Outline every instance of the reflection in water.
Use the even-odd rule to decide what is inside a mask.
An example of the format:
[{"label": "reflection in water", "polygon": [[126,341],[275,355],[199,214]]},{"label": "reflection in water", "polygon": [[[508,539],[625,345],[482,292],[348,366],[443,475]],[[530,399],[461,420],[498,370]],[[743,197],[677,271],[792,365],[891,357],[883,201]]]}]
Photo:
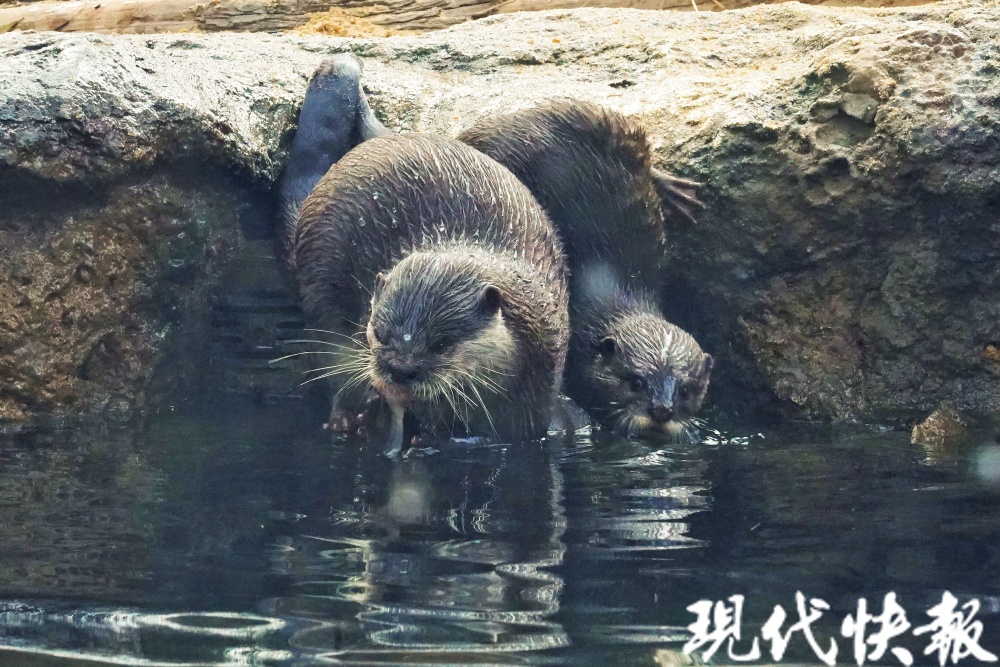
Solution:
[{"label": "reflection in water", "polygon": [[297,534],[289,534],[274,554],[277,568],[291,577],[293,594],[273,601],[271,608],[281,615],[321,623],[294,636],[293,644],[340,660],[387,659],[394,654],[434,653],[500,653],[549,649],[568,645],[566,634],[552,618],[558,610],[562,578],[545,569],[561,564],[564,549],[561,539],[565,524],[559,502],[562,484],[544,446],[476,448],[394,464],[378,455],[359,455],[352,487],[338,490],[327,511],[296,523]]},{"label": "reflection in water", "polygon": [[[574,599],[568,613],[570,633],[583,652],[596,657],[604,654],[604,663],[629,665],[639,659],[635,652],[622,650],[621,645],[683,644],[687,619],[663,612],[678,607],[677,593],[664,586],[661,575],[648,576],[648,568],[663,568],[669,571],[682,567],[683,554],[704,544],[689,535],[689,517],[710,507],[710,498],[705,480],[707,446],[673,445],[657,450],[643,443],[628,442],[597,432],[592,445],[583,443],[564,463],[567,485],[568,552],[567,597]],[[650,651],[642,651],[644,663],[651,664]]]},{"label": "reflection in water", "polygon": [[1000,486],[1000,445],[991,441],[978,446],[974,453],[974,472],[977,478],[983,483],[995,487]]},{"label": "reflection in water", "polygon": [[150,472],[125,441],[102,432],[89,447],[63,442],[53,435],[29,441],[22,438],[0,439],[0,596],[7,599],[30,595],[54,596],[109,601],[131,601],[134,590],[142,585],[149,567],[147,546],[150,538],[145,521],[152,497]]},{"label": "reflection in water", "polygon": [[[701,445],[669,445],[629,442],[597,431],[521,446],[460,447],[395,463],[350,442],[333,442],[317,427],[322,417],[302,400],[269,403],[233,397],[161,415],[138,444],[104,434],[83,441],[50,435],[50,442],[11,441],[0,454],[0,600],[0,664],[24,667],[83,665],[542,664],[687,664],[679,653],[693,617],[685,608],[697,600],[745,595],[744,628],[752,637],[777,603],[791,611],[796,589],[829,602],[831,618],[817,630],[827,638],[862,595],[876,601],[893,589],[916,623],[944,589],[982,601],[983,646],[998,653],[1000,622],[1000,490],[990,476],[996,457],[992,440],[934,463],[902,436],[794,438],[776,432],[749,439],[714,433]],[[808,648],[793,641],[783,662],[816,662]]]},{"label": "reflection in water", "polygon": [[287,624],[286,620],[245,613],[218,612],[207,613],[156,614],[125,610],[53,612],[24,604],[11,603],[0,606],[0,638],[7,651],[0,647],[0,659],[5,666],[34,655],[31,665],[93,664],[152,665],[167,664],[181,666],[216,664],[237,665],[262,664],[286,661],[293,656],[288,650],[267,648],[267,643],[281,637]]}]

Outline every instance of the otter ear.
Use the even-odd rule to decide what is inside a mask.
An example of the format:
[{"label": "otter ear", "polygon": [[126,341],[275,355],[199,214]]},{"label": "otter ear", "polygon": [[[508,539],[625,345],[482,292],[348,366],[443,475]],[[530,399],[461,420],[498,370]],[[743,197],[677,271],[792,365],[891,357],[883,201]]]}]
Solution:
[{"label": "otter ear", "polygon": [[385,277],[383,273],[380,272],[376,274],[374,286],[372,292],[372,300],[373,302],[378,299],[382,291],[386,281]]},{"label": "otter ear", "polygon": [[677,177],[669,173],[653,168],[651,172],[654,186],[660,198],[664,213],[668,219],[679,217],[692,224],[696,222],[695,212],[705,206],[697,197],[701,183],[694,181]]},{"label": "otter ear", "polygon": [[695,376],[699,382],[707,383],[709,381],[711,372],[714,366],[714,358],[709,354],[705,353]]},{"label": "otter ear", "polygon": [[598,344],[598,351],[605,360],[608,361],[614,356],[617,348],[617,340],[613,337],[609,336],[601,340]]},{"label": "otter ear", "polygon": [[502,295],[500,291],[496,286],[488,285],[483,290],[480,299],[481,306],[484,312],[488,315],[494,315],[500,310],[502,303]]}]

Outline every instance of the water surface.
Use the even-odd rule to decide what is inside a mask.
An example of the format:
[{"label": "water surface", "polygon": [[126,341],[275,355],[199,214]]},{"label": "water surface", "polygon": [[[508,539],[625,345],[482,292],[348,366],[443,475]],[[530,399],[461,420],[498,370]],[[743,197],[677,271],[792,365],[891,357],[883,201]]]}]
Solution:
[{"label": "water surface", "polygon": [[[454,448],[393,463],[361,443],[333,440],[319,428],[322,411],[303,400],[267,401],[222,394],[180,402],[158,417],[138,441],[110,433],[86,435],[59,433],[7,441],[0,457],[0,666],[101,665],[525,664],[624,665],[679,664],[694,602],[744,595],[743,638],[753,638],[778,603],[795,618],[795,592],[822,599],[832,607],[816,629],[824,646],[863,596],[878,613],[884,594],[894,590],[915,626],[928,622],[925,613],[948,589],[962,601],[979,600],[983,646],[1000,654],[999,488],[980,475],[986,444],[952,452],[928,452],[910,444],[905,434],[819,435],[791,428],[706,430],[703,443],[665,445],[628,441],[599,432],[553,436],[541,443]],[[801,635],[792,640],[782,662],[819,662]],[[920,653],[927,642],[912,637],[899,643],[911,648],[919,664],[938,664]],[[841,664],[853,663],[850,639],[838,638]],[[712,661],[727,663],[724,649]]]}]

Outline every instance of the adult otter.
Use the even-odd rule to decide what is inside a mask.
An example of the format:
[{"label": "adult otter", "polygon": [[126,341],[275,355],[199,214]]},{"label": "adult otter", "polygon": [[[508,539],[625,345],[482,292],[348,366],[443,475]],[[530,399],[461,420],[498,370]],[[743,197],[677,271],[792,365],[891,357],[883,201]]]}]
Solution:
[{"label": "adult otter", "polygon": [[[306,316],[316,327],[334,332],[345,344],[332,348],[336,360],[327,370],[336,382],[330,422],[342,417],[340,392],[357,382],[375,387],[393,415],[387,453],[398,452],[403,442],[403,413],[410,413],[427,429],[516,440],[544,435],[563,371],[568,340],[567,275],[560,242],[547,217],[526,187],[498,163],[459,141],[430,135],[405,134],[374,137],[339,157],[334,149],[318,151],[334,161],[299,207],[293,186],[286,189],[285,208],[298,213],[294,225],[288,225],[286,243]],[[298,132],[336,147],[351,144],[358,113],[366,113],[358,80],[360,71],[336,62],[321,66],[308,89]],[[289,171],[302,182],[311,173],[308,168]],[[304,142],[301,151],[314,151],[315,143]]]},{"label": "adult otter", "polygon": [[572,335],[567,363],[565,392],[602,421],[628,434],[684,434],[705,398],[713,362],[690,335],[665,320],[654,303],[664,256],[664,221],[670,216],[694,220],[696,183],[671,176],[652,167],[650,149],[644,130],[619,114],[586,102],[557,101],[529,110],[488,118],[460,134],[458,138],[500,162],[524,182],[546,210],[564,241],[571,272],[571,311]]}]

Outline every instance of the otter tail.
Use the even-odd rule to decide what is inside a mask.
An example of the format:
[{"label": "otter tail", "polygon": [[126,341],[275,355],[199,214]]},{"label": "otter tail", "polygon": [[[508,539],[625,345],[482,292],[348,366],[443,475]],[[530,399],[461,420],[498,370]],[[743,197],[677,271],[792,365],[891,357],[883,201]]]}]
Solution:
[{"label": "otter tail", "polygon": [[323,61],[312,76],[298,120],[298,127],[290,149],[289,160],[279,186],[279,195],[281,199],[281,240],[285,258],[290,260],[295,237],[298,213],[302,203],[329,168],[355,146],[373,137],[390,133],[373,114],[361,87],[362,63],[352,54],[339,54]]}]

